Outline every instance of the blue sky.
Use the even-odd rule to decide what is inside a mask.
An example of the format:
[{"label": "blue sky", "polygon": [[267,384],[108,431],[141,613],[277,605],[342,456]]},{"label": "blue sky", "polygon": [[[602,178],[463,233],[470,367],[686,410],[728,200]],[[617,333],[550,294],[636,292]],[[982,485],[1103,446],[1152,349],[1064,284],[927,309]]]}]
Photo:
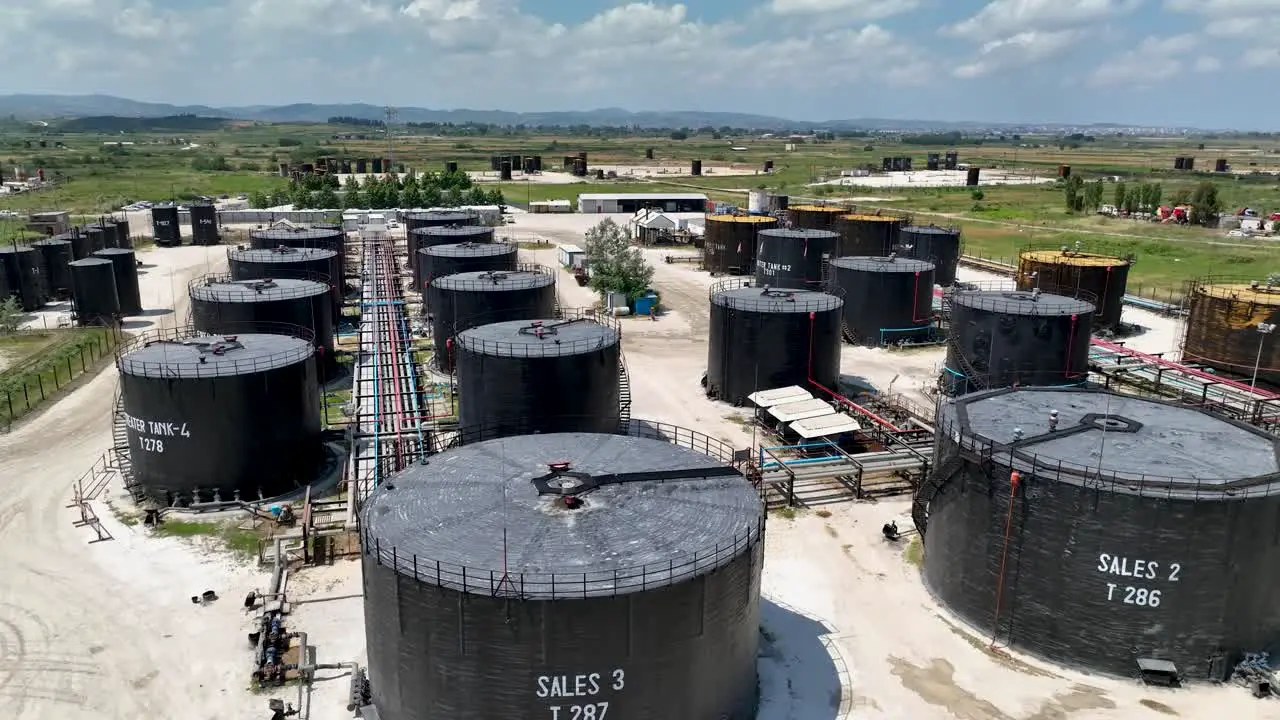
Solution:
[{"label": "blue sky", "polygon": [[4,0],[0,28],[0,93],[105,93],[143,100],[222,105],[361,102],[439,108],[556,110],[622,107],[633,110],[709,110],[751,112],[810,120],[868,117],[1031,122],[1093,122],[1280,130],[1280,0],[688,0],[684,3],[563,0]]}]

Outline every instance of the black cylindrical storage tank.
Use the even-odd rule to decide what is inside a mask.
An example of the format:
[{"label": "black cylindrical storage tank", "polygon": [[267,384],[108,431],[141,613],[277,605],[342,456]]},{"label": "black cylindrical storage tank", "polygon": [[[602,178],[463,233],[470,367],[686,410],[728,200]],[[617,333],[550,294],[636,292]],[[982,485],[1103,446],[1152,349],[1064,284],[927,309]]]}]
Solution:
[{"label": "black cylindrical storage tank", "polygon": [[500,173],[500,180],[512,180],[512,166],[509,161],[505,161],[501,164]]},{"label": "black cylindrical storage tank", "polygon": [[94,253],[94,257],[102,258],[112,262],[115,279],[115,285],[121,314],[128,316],[140,314],[143,309],[140,294],[140,287],[136,257],[133,250],[122,248],[108,248]]},{"label": "black cylindrical storage tank", "polygon": [[[375,491],[362,509],[363,582],[371,696],[382,720],[543,720],[600,717],[697,720],[750,720],[756,717],[761,572],[765,521],[757,491],[728,462],[730,448],[697,432],[672,428],[663,435],[637,424],[636,436],[582,433],[533,434],[464,444],[390,478]],[[698,444],[709,441],[717,457],[708,457]]]},{"label": "black cylindrical storage tank", "polygon": [[73,306],[78,324],[84,326],[103,326],[114,325],[121,314],[115,279],[114,263],[104,258],[88,258],[72,261],[69,266],[72,284]]},{"label": "black cylindrical storage tank", "polygon": [[702,176],[702,160],[693,160],[691,164],[691,176]]},{"label": "black cylindrical storage tank", "polygon": [[645,159],[650,160],[654,159],[654,148],[646,148],[645,153]]},{"label": "black cylindrical storage tank", "polygon": [[573,167],[573,174],[580,177],[585,177],[588,172],[588,165],[583,159],[575,159]]},{"label": "black cylindrical storage tank", "polygon": [[193,244],[207,246],[219,244],[219,237],[216,212],[215,206],[211,203],[192,203],[190,207],[190,221],[192,226]]},{"label": "black cylindrical storage tank", "polygon": [[494,271],[511,271],[517,268],[518,246],[510,243],[480,242],[464,242],[426,247],[419,250],[415,288],[422,293],[432,280],[444,276],[467,272]]},{"label": "black cylindrical storage tank", "polygon": [[32,247],[37,249],[41,254],[45,288],[50,297],[66,298],[70,295],[72,288],[70,270],[68,266],[74,259],[72,242],[60,236],[47,238],[32,243]]},{"label": "black cylindrical storage tank", "polygon": [[491,171],[497,171],[500,169],[502,161],[502,157],[497,155],[490,156],[490,161]]},{"label": "black cylindrical storage tank", "polygon": [[766,160],[763,165],[763,169],[766,173],[771,172],[774,168],[774,160]]},{"label": "black cylindrical storage tank", "polygon": [[1215,160],[1215,172],[1224,173],[1228,171],[1228,163],[1227,159],[1221,158]]},{"label": "black cylindrical storage tank", "polygon": [[101,219],[98,225],[104,229],[104,244],[105,248],[113,248],[118,247],[119,232],[113,219]]},{"label": "black cylindrical storage tank", "polygon": [[778,221],[772,217],[747,215],[712,215],[705,219],[703,266],[710,273],[723,273],[737,275],[754,275],[756,267],[756,253],[759,242],[758,235],[760,231],[778,228]]},{"label": "black cylindrical storage tank", "polygon": [[347,160],[342,160],[340,164],[340,172],[343,174],[352,174],[352,165],[351,161]]},{"label": "black cylindrical storage tank", "polygon": [[536,172],[542,172],[542,156],[538,155],[532,156],[533,166],[533,170]]},{"label": "black cylindrical storage tank", "polygon": [[44,306],[48,299],[48,294],[45,283],[45,274],[42,251],[31,246],[9,245],[0,247],[0,265],[7,278],[7,283],[11,293],[17,297],[22,309],[28,312],[37,310]]},{"label": "black cylindrical storage tank", "polygon": [[793,228],[802,229],[809,229],[834,230],[838,217],[848,213],[847,209],[836,206],[806,205],[796,205],[787,208],[789,222]]},{"label": "black cylindrical storage tank", "polygon": [[0,302],[3,302],[9,299],[13,294],[5,268],[0,265]]},{"label": "black cylindrical storage tank", "polygon": [[[81,231],[88,239],[89,246],[92,248],[92,253],[106,248],[106,230],[101,225],[93,224],[82,226]],[[114,235],[114,229],[111,234]]]},{"label": "black cylindrical storage tank", "polygon": [[232,281],[283,278],[312,280],[326,283],[330,288],[335,310],[335,320],[340,317],[340,310],[343,299],[342,289],[335,279],[341,271],[341,263],[337,253],[331,249],[283,246],[269,249],[236,248],[228,252],[229,273]]},{"label": "black cylindrical storage tank", "polygon": [[615,320],[603,316],[596,318],[521,320],[484,324],[457,334],[454,351],[460,409],[459,424],[462,428],[481,428],[506,435],[565,432],[616,432],[620,425],[620,328]]},{"label": "black cylindrical storage tank", "polygon": [[1019,290],[1030,290],[1038,288],[1044,292],[1071,296],[1082,290],[1098,298],[1093,324],[1094,329],[1119,327],[1120,323],[1130,261],[1121,258],[1075,251],[1067,248],[1056,249],[1026,250],[1019,254],[1017,285]]},{"label": "black cylindrical storage tank", "polygon": [[845,257],[832,260],[831,267],[834,283],[844,291],[843,317],[846,329],[857,343],[873,347],[918,339],[928,334],[934,325],[932,311],[934,266],[926,261],[892,256],[884,257]]},{"label": "black cylindrical storage tank", "polygon": [[227,273],[197,277],[189,285],[192,320],[195,331],[208,334],[232,334],[239,332],[274,334],[282,328],[303,327],[323,351],[326,361],[332,361],[334,348],[334,323],[329,287],[321,282],[288,278],[233,281]]},{"label": "black cylindrical storage tank", "polygon": [[186,329],[145,336],[117,358],[133,475],[144,494],[164,505],[200,501],[268,498],[283,494],[314,480],[323,456],[320,401],[314,344],[309,338],[278,334],[237,333],[234,337],[199,335]]},{"label": "black cylindrical storage tank", "polygon": [[91,238],[83,233],[79,227],[73,227],[69,232],[66,237],[72,244],[73,257],[77,260],[86,258],[91,256],[94,251]]},{"label": "black cylindrical storage tank", "polygon": [[532,157],[527,156],[522,159],[522,172],[529,174],[534,173],[533,161]]},{"label": "black cylindrical storage tank", "polygon": [[840,373],[841,330],[843,301],[834,295],[806,290],[753,287],[747,280],[729,280],[711,287],[709,346],[706,389],[709,396],[740,406],[752,392],[795,385],[810,387],[816,384],[830,391],[837,391]]},{"label": "black cylindrical storage tank", "polygon": [[447,161],[445,164],[445,172],[449,174],[458,173],[458,163],[454,161]]},{"label": "black cylindrical storage tank", "polygon": [[461,273],[435,278],[427,287],[427,305],[431,318],[437,365],[446,371],[453,368],[452,352],[455,334],[480,325],[515,320],[531,320],[554,316],[556,300],[554,269],[537,265],[520,265],[515,271],[501,272],[486,271]]},{"label": "black cylindrical storage tank", "polygon": [[1245,424],[1193,408],[1098,390],[1026,387],[946,399],[939,405],[934,472],[918,493],[917,519],[924,518],[924,580],[940,602],[994,641],[1060,664],[1126,677],[1135,676],[1140,658],[1171,661],[1184,680],[1225,680],[1244,653],[1280,647],[1280,618],[1275,611],[1275,598],[1280,595],[1280,544],[1275,543],[1275,519],[1280,513],[1280,488],[1277,439]]},{"label": "black cylindrical storage tank", "polygon": [[948,287],[954,284],[961,255],[961,235],[959,230],[955,228],[931,226],[908,226],[902,228],[898,236],[899,254],[931,262],[935,267],[935,283],[944,287]]},{"label": "black cylindrical storage tank", "polygon": [[855,213],[838,216],[834,229],[840,236],[837,252],[840,257],[859,256],[886,256],[895,252],[900,240],[900,232],[904,224],[901,218],[888,215],[866,214]]},{"label": "black cylindrical storage tank", "polygon": [[480,224],[480,217],[478,213],[467,211],[430,211],[426,212],[406,213],[403,219],[407,235],[417,229],[430,227],[453,226],[475,226]]},{"label": "black cylindrical storage tank", "polygon": [[383,162],[382,158],[373,158],[371,161],[371,172],[374,174],[379,174],[383,172]]},{"label": "black cylindrical storage tank", "polygon": [[181,234],[178,211],[176,206],[172,204],[155,205],[151,209],[153,235],[157,245],[164,246],[175,246],[181,244]]},{"label": "black cylindrical storage tank", "polygon": [[281,247],[304,248],[316,248],[330,250],[336,253],[336,275],[331,272],[329,280],[331,286],[336,283],[340,295],[345,295],[345,266],[346,256],[345,251],[346,235],[343,230],[330,228],[286,228],[282,227],[250,231],[250,244],[255,249],[276,249]]},{"label": "black cylindrical storage tank", "polygon": [[1251,380],[1256,369],[1258,382],[1280,387],[1280,332],[1261,333],[1257,330],[1261,324],[1280,325],[1280,284],[1225,278],[1205,278],[1193,282],[1187,295],[1188,311],[1182,355],[1184,361],[1203,365]]},{"label": "black cylindrical storage tank", "polygon": [[129,249],[133,249],[133,242],[130,225],[127,216],[122,216],[115,219],[117,234],[117,238],[116,247]]},{"label": "black cylindrical storage tank", "polygon": [[359,158],[355,160],[355,174],[366,174],[368,165],[367,159],[363,158]]},{"label": "black cylindrical storage tank", "polygon": [[975,390],[1020,385],[1053,386],[1082,384],[1087,380],[1090,339],[1095,305],[1083,299],[1034,291],[959,290],[949,293],[950,309],[948,321],[949,342],[942,378],[944,390],[953,395]]},{"label": "black cylindrical storage tank", "polygon": [[[469,243],[493,243],[495,234],[494,228],[474,224],[470,222],[450,223],[433,221],[431,224],[418,226],[407,232],[408,267],[415,276],[419,271],[420,251],[424,248],[447,244]],[[459,213],[438,213],[436,218],[453,218],[463,215]],[[465,215],[469,219],[476,216]]]},{"label": "black cylindrical storage tank", "polygon": [[761,231],[757,235],[758,241],[755,276],[757,285],[778,288],[795,288],[818,289],[822,286],[824,261],[835,256],[839,235],[830,231],[775,228]]},{"label": "black cylindrical storage tank", "polygon": [[966,179],[966,186],[978,186],[980,178],[980,168],[976,167],[970,167],[967,172]]}]

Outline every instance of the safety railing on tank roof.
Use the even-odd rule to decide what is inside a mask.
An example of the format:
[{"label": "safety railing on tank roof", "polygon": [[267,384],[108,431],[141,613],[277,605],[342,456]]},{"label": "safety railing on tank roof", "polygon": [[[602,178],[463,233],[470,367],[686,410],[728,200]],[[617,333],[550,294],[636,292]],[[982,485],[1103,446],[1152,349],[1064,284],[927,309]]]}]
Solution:
[{"label": "safety railing on tank roof", "polygon": [[[461,347],[469,351],[501,356],[517,354],[521,357],[555,357],[583,353],[621,343],[621,330],[618,322],[598,313],[574,309],[549,323],[541,320],[529,320],[520,330],[524,336],[523,342],[500,341],[477,337],[467,331],[458,334],[456,342]],[[567,324],[593,322],[613,331],[612,335],[602,334],[596,337],[563,340],[558,337],[559,329]],[[574,316],[574,312],[584,312],[579,316]]]},{"label": "safety railing on tank roof", "polygon": [[[321,247],[304,247],[282,246],[271,248],[254,248],[250,246],[240,245],[227,249],[228,260],[266,264],[294,262],[327,261],[333,256],[338,255],[338,251],[331,248]],[[313,253],[328,253],[328,256],[318,257],[309,256]]]},{"label": "safety railing on tank roof", "polygon": [[772,295],[771,299],[779,303],[789,303],[796,312],[810,311],[821,312],[837,309],[840,305],[832,299],[843,301],[845,290],[833,284],[823,286],[822,282],[815,282],[813,288],[778,288],[765,283],[757,283],[754,278],[744,276],[731,278],[715,282],[709,289],[708,298],[711,303],[733,309],[759,310],[761,301],[754,296],[749,300],[726,295],[726,293],[743,288],[759,288],[762,294],[767,291]]},{"label": "safety railing on tank roof", "polygon": [[495,228],[483,225],[451,224],[449,225],[433,225],[413,228],[409,231],[414,235],[427,236],[461,237],[490,236],[495,236]]},{"label": "safety railing on tank roof", "polygon": [[[245,301],[249,296],[264,301],[286,300],[312,297],[329,292],[328,278],[317,273],[312,274],[325,279],[279,277],[275,278],[233,280],[228,273],[205,274],[192,279],[188,284],[188,293],[189,297],[206,301],[223,302]],[[211,289],[226,285],[241,287],[247,291],[244,297],[222,297],[201,292],[206,288]],[[272,283],[275,279],[302,280],[309,280],[321,286],[320,290],[310,286],[291,284],[282,286]],[[251,296],[248,291],[253,291]]]},{"label": "safety railing on tank roof", "polygon": [[459,274],[443,276],[433,279],[430,285],[439,289],[453,291],[486,292],[491,291],[497,286],[504,290],[532,289],[556,284],[556,270],[550,267],[537,264],[518,264],[514,270],[485,271],[476,276],[464,278]]},{"label": "safety railing on tank roof", "polygon": [[[1210,298],[1229,300],[1238,300],[1238,293],[1255,293],[1266,298],[1269,302],[1263,304],[1280,307],[1280,284],[1268,285],[1266,277],[1245,278],[1238,276],[1222,276],[1208,275],[1187,282],[1188,290],[1185,297],[1192,297],[1194,292]],[[1251,286],[1257,284],[1256,288]]]},{"label": "safety railing on tank roof", "polygon": [[[959,283],[943,291],[945,296],[949,301],[953,312],[956,305],[956,298],[967,294],[980,293],[999,293],[1007,296],[1004,300],[988,295],[974,308],[991,312],[1010,312],[1021,315],[1033,314],[1024,311],[1036,306],[1036,302],[1026,299],[1028,294],[1033,294],[1033,290],[1017,290],[1015,282],[1011,279],[1001,279],[988,281]],[[1040,288],[1040,294],[1069,298],[1091,304],[1096,310],[1098,306],[1098,298],[1095,294],[1087,290],[1076,288],[1056,288],[1061,291],[1056,293]],[[1053,312],[1047,314],[1053,316],[1061,313]]]},{"label": "safety railing on tank roof", "polygon": [[[629,423],[610,434],[663,441],[673,445],[696,451],[727,464],[737,464],[737,453],[730,444],[699,432],[663,422],[640,419],[632,419]],[[517,434],[532,434],[539,431],[532,421],[515,420],[487,424],[466,426],[458,429],[455,438],[450,441],[450,448],[503,437],[511,437],[513,427]]]},{"label": "safety railing on tank roof", "polygon": [[336,238],[340,240],[345,238],[345,232],[339,228],[328,229],[322,228],[304,228],[298,227],[288,228],[275,227],[271,228],[249,230],[249,237],[253,239],[268,240],[316,240]]},{"label": "safety railing on tank roof", "polygon": [[1066,257],[1112,259],[1124,263],[1131,262],[1116,248],[1110,247],[1104,243],[1096,244],[1091,242],[1089,248],[1079,247],[1069,244],[1040,241],[1025,244],[1018,249],[1015,259],[1020,258],[1023,253],[1036,252],[1052,252],[1061,253]]},{"label": "safety railing on tank roof", "polygon": [[[518,251],[518,243],[509,238],[495,238],[494,242],[484,242],[466,241],[422,247],[418,249],[418,253],[433,256],[455,258],[472,256],[457,250],[461,248],[474,249],[496,249],[495,251],[481,256],[485,257]],[[448,252],[444,252],[447,248]]]},{"label": "safety railing on tank roof", "polygon": [[[936,426],[936,437],[942,438],[938,456],[951,455],[957,447],[959,456],[971,462],[982,464],[995,463],[1019,472],[1024,483],[1038,478],[1117,493],[1169,499],[1221,501],[1280,494],[1280,472],[1242,478],[1205,479],[1197,476],[1179,476],[1117,471],[1106,468],[1106,453],[1102,454],[1101,464],[1084,465],[1052,457],[1042,456],[1023,447],[1015,447],[980,436],[961,427],[952,415],[951,421],[939,416]],[[1215,415],[1215,419],[1261,435],[1260,431],[1241,422]],[[1022,442],[1033,445],[1038,441],[1050,441],[1059,434],[1027,439]],[[1058,432],[1073,430],[1077,426],[1064,426]],[[1116,453],[1123,457],[1125,450],[1117,448]],[[1116,430],[1114,434],[1119,435],[1124,431]]]},{"label": "safety railing on tank roof", "polygon": [[[303,360],[315,354],[315,333],[306,327],[276,322],[255,321],[220,323],[227,330],[217,333],[204,333],[189,325],[146,331],[117,347],[115,363],[119,372],[148,377],[178,377],[189,378],[212,377],[264,371],[284,367]],[[165,343],[188,346],[215,343],[247,335],[261,335],[284,336],[305,341],[274,353],[247,358],[221,355],[215,363],[202,362],[198,359],[149,361],[130,359],[132,353],[159,343]]]}]

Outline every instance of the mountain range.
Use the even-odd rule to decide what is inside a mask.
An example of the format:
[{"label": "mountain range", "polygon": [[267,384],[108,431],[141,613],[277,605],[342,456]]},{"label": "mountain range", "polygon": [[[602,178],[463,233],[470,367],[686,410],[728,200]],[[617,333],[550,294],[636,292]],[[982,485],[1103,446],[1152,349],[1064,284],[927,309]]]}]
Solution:
[{"label": "mountain range", "polygon": [[[1099,130],[1118,129],[1116,125],[1025,124],[980,122],[953,122],[868,118],[814,122],[743,113],[690,111],[632,112],[618,107],[582,111],[526,112],[463,109],[437,110],[414,107],[397,108],[398,122],[547,126],[636,126],[644,128],[689,128],[726,126],[759,130],[842,130],[953,131],[1091,128]],[[185,115],[265,122],[323,122],[332,117],[350,117],[377,121],[385,117],[385,108],[369,104],[294,104],[271,106],[220,107],[144,102],[107,95],[0,94],[0,116],[27,121],[50,121],[67,118],[108,116],[145,118]]]}]

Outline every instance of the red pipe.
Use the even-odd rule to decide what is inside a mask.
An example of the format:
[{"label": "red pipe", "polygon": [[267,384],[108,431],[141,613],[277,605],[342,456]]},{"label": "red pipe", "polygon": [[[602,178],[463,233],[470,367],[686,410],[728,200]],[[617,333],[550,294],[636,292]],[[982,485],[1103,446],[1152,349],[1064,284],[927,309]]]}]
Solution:
[{"label": "red pipe", "polygon": [[[916,317],[916,308],[919,298],[919,283],[921,272],[916,270],[913,292],[913,322],[919,322],[933,319],[931,303],[929,313],[926,317]],[[930,287],[931,300],[932,298],[932,287]]]},{"label": "red pipe", "polygon": [[1007,516],[997,589],[994,612],[993,631],[991,646],[994,647],[998,636],[999,620],[1002,608],[1002,602],[1005,573],[1009,542],[1011,534],[1011,527],[1013,510],[1016,493],[1020,482],[1020,473],[1015,470],[1010,473],[1010,481],[1011,485],[1009,497],[1009,507]]},{"label": "red pipe", "polygon": [[844,404],[858,413],[870,419],[892,432],[904,432],[901,429],[867,409],[857,404],[840,394],[827,388],[813,378],[812,372],[813,358],[814,329],[816,316],[816,312],[809,312],[810,324],[810,336],[808,366],[808,381],[812,385],[832,396],[836,401]]},{"label": "red pipe", "polygon": [[1074,344],[1074,335],[1077,327],[1078,319],[1078,315],[1072,314],[1070,320],[1071,323],[1069,331],[1068,344],[1066,351],[1064,374],[1065,378],[1079,377],[1080,373],[1072,373],[1071,367]]},{"label": "red pipe", "polygon": [[1095,338],[1090,344],[1165,367],[1218,384],[1223,385],[1247,392],[1268,399],[1280,398],[1280,394],[1273,393],[1257,389],[1251,390],[1247,384],[1188,367],[1157,356],[1140,352],[1115,343]]}]

